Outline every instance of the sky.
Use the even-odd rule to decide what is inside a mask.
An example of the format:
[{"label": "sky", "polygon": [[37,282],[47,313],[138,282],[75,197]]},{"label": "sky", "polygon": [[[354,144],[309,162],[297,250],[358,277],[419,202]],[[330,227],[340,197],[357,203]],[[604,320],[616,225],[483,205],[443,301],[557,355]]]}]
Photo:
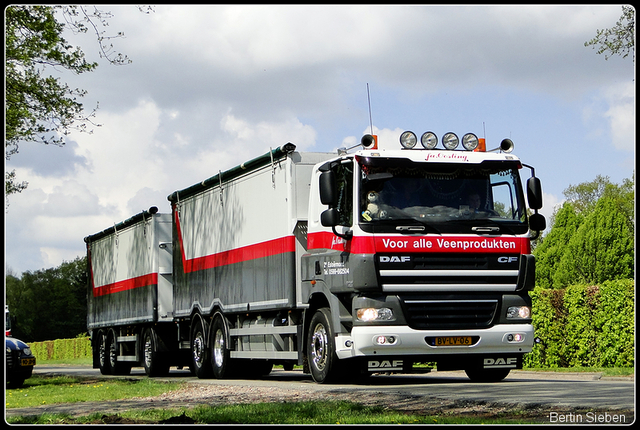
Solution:
[{"label": "sky", "polygon": [[622,14],[621,5],[464,6],[366,5],[344,6],[249,6],[157,5],[151,13],[142,13],[134,5],[100,7],[112,13],[106,34],[124,33],[124,37],[110,40],[116,51],[127,55],[133,62],[118,67],[100,59],[95,34],[64,34],[67,41],[82,48],[88,60],[100,63],[94,71],[78,75],[62,70],[48,71],[73,87],[88,91],[81,100],[87,113],[98,107],[90,133],[72,132],[63,147],[24,142],[4,167],[16,171],[18,181],[29,181],[27,190],[10,196],[5,205],[5,271],[14,274],[56,267],[87,253],[83,239],[152,206],[170,213],[169,195],[291,141],[299,151],[331,151],[356,144],[372,127],[382,148],[397,148],[401,131],[465,134],[469,131],[487,139],[487,148],[496,148],[504,137],[515,142],[514,154],[534,168],[542,183],[544,198],[543,214],[549,219],[568,186],[595,180],[597,175],[607,176],[615,184],[632,177],[635,166],[635,68],[631,56],[606,58],[584,44],[600,29],[613,27]]}]

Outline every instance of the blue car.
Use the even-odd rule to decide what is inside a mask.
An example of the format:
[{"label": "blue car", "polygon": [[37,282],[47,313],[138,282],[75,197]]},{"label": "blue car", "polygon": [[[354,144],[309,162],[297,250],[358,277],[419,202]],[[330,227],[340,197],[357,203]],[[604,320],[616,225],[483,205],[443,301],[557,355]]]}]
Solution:
[{"label": "blue car", "polygon": [[28,345],[22,341],[11,337],[5,337],[6,343],[6,372],[7,388],[21,388],[25,380],[31,377],[33,368],[36,363],[36,359]]}]

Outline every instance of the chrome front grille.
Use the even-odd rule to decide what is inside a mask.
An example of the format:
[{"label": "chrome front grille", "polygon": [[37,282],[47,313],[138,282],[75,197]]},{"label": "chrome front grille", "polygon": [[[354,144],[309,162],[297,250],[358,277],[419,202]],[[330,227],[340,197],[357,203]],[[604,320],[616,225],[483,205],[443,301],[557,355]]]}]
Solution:
[{"label": "chrome front grille", "polygon": [[507,292],[516,290],[519,272],[519,259],[517,255],[455,254],[410,255],[404,256],[388,256],[382,255],[378,257],[378,263],[380,279],[383,291],[392,293],[413,292],[439,292],[458,291],[481,292]]}]

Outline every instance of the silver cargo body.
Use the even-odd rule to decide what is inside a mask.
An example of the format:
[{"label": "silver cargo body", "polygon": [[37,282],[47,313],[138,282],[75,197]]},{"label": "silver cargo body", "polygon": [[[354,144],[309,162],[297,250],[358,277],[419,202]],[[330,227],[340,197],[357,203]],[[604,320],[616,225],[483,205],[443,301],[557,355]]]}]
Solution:
[{"label": "silver cargo body", "polygon": [[145,211],[101,232],[85,238],[87,249],[89,273],[87,325],[89,330],[104,327],[110,327],[141,323],[172,321],[173,312],[171,225],[171,214],[156,214],[154,207],[152,212]]},{"label": "silver cargo body", "polygon": [[218,175],[187,189],[173,193],[169,198],[172,202],[174,221],[174,300],[176,317],[187,317],[196,311],[205,315],[218,308],[226,314],[233,313],[294,308],[301,303],[300,288],[299,257],[307,249],[306,234],[308,203],[312,168],[316,164],[335,155],[316,153],[280,152],[273,150],[271,160],[256,161],[254,169],[243,165]]}]

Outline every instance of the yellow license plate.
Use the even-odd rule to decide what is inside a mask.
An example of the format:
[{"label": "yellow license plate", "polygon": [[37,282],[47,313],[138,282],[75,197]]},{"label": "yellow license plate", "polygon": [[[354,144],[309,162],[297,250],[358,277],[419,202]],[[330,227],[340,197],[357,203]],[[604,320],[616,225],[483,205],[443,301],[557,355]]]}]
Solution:
[{"label": "yellow license plate", "polygon": [[36,359],[34,358],[24,358],[22,359],[21,360],[21,366],[35,366],[36,362]]},{"label": "yellow license plate", "polygon": [[468,346],[473,344],[472,337],[468,336],[458,336],[454,337],[439,337],[435,338],[435,346]]}]

